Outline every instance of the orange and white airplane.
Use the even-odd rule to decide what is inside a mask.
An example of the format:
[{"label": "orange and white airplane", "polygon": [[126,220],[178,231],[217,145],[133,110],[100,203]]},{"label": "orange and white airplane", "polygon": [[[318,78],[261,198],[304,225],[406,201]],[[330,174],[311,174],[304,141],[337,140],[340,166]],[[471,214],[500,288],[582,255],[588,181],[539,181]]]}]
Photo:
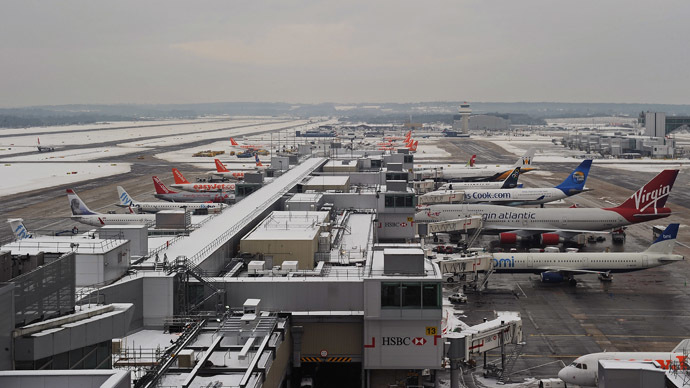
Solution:
[{"label": "orange and white airplane", "polygon": [[379,150],[384,150],[393,151],[399,148],[406,148],[412,152],[416,152],[418,144],[418,141],[416,141],[410,137],[410,138],[406,140],[405,144],[401,147],[392,142],[384,143],[380,143],[377,145],[381,146],[377,149]]},{"label": "orange and white airplane", "polygon": [[214,159],[217,170],[209,172],[209,174],[217,176],[234,180],[243,180],[245,172],[252,170],[228,170],[226,166],[218,159]]},{"label": "orange and white airplane", "polygon": [[204,182],[192,183],[187,180],[178,169],[174,168],[172,170],[175,183],[171,185],[171,187],[185,191],[194,192],[207,192],[230,191],[234,192],[235,188],[235,183],[218,183]]},{"label": "orange and white airplane", "polygon": [[267,147],[265,145],[255,144],[239,144],[234,138],[230,137],[231,147],[232,148],[238,148],[242,150],[259,151],[263,150]]},{"label": "orange and white airplane", "polygon": [[410,140],[412,130],[410,130],[406,133],[405,137],[385,137],[382,139],[390,141],[403,140],[406,142]]}]

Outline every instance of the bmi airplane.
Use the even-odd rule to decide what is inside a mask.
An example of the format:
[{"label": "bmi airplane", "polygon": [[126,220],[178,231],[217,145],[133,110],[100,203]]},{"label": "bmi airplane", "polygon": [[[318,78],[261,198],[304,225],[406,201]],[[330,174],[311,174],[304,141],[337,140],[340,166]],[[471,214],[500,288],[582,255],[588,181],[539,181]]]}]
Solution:
[{"label": "bmi airplane", "polygon": [[207,182],[192,183],[187,180],[178,169],[174,168],[172,170],[175,183],[171,185],[171,187],[182,190],[192,192],[207,192],[230,191],[235,191],[235,183],[205,183]]},{"label": "bmi airplane", "polygon": [[670,352],[604,352],[588,354],[575,359],[573,363],[565,367],[559,371],[558,377],[567,384],[573,384],[578,386],[595,387],[598,385],[598,367],[599,360],[612,360],[632,362],[656,362],[660,365],[661,369],[668,370],[673,368],[677,368],[681,369],[685,368],[686,356],[690,347],[690,339],[684,339]]},{"label": "bmi airplane", "polygon": [[454,220],[480,214],[483,220],[483,229],[490,233],[499,233],[501,243],[506,244],[515,243],[524,237],[540,235],[542,244],[558,244],[562,239],[571,238],[582,233],[618,228],[628,225],[668,217],[672,212],[665,205],[679,170],[664,170],[632,195],[629,199],[617,207],[602,208],[515,208],[507,206],[484,204],[460,204],[432,205],[421,208],[415,216],[415,222],[423,223]]},{"label": "bmi airplane", "polygon": [[587,190],[584,186],[592,163],[592,159],[586,159],[561,183],[555,187],[547,188],[525,188],[503,189],[464,189],[464,203],[486,203],[509,206],[528,205],[537,205],[560,200]]},{"label": "bmi airplane", "polygon": [[680,224],[674,223],[669,225],[647,250],[640,252],[577,252],[553,253],[493,253],[493,266],[496,273],[534,273],[539,274],[543,283],[558,283],[568,280],[571,285],[578,283],[573,276],[583,274],[598,274],[604,279],[611,279],[611,273],[631,272],[668,264],[677,261],[685,260],[683,256],[672,254]]},{"label": "bmi airplane", "polygon": [[85,224],[99,227],[107,225],[121,225],[140,224],[151,225],[155,223],[155,214],[108,214],[98,213],[90,210],[87,206],[77,195],[72,189],[66,189],[72,213],[72,218],[80,222]]},{"label": "bmi airplane", "polygon": [[163,210],[173,210],[184,209],[188,211],[193,211],[201,209],[208,209],[209,213],[213,212],[214,213],[221,212],[227,205],[220,203],[194,203],[190,202],[186,203],[182,202],[142,202],[134,200],[125,190],[122,186],[117,186],[119,198],[119,204],[116,206],[127,207],[131,209],[136,210],[140,213],[154,213]]}]

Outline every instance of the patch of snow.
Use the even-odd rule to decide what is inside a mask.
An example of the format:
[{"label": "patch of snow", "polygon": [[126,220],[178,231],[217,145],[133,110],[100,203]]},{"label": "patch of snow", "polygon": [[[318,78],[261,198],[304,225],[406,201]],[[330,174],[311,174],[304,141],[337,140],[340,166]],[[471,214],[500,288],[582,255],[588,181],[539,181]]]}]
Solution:
[{"label": "patch of snow", "polygon": [[0,175],[5,183],[0,188],[0,196],[15,194],[28,191],[61,185],[130,172],[130,164],[126,163],[5,163],[0,165]]}]

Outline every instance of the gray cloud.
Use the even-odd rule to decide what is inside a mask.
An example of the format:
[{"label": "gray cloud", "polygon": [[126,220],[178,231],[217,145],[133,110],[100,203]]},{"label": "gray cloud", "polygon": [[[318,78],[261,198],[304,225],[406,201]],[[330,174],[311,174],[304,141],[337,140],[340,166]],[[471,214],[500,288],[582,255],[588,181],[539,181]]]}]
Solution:
[{"label": "gray cloud", "polygon": [[60,2],[6,1],[0,14],[0,73],[0,106],[76,103],[158,103],[223,101],[356,102],[455,100],[488,101],[641,102],[688,103],[690,51],[684,49],[689,30],[690,3],[684,0],[641,3],[621,0],[566,2],[539,0],[509,1],[303,1],[103,2],[65,0]]}]

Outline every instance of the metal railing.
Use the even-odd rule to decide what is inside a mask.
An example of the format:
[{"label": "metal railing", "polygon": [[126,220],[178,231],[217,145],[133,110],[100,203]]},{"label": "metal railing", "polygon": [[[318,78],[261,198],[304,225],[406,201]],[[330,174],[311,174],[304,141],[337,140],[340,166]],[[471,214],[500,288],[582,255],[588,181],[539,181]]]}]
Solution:
[{"label": "metal railing", "polygon": [[305,174],[300,174],[299,176],[291,181],[282,189],[277,192],[257,207],[254,212],[244,217],[231,228],[225,231],[200,251],[189,258],[192,266],[197,266],[203,257],[204,259],[209,252],[215,250],[215,248],[229,241],[232,236],[247,225],[249,221],[254,220],[257,213],[259,214],[266,210],[268,207],[290,190],[287,187],[291,188],[300,181],[304,179]]}]

